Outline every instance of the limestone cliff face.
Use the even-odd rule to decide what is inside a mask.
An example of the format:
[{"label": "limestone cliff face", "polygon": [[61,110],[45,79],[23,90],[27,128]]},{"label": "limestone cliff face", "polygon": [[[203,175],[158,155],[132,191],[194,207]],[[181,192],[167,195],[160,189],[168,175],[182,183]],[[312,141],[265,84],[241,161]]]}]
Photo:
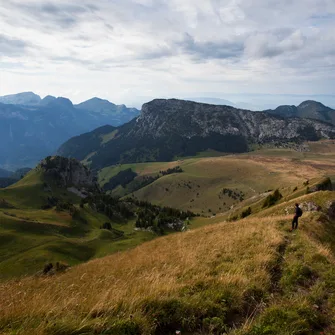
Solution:
[{"label": "limestone cliff face", "polygon": [[87,188],[94,189],[98,187],[96,181],[94,177],[88,168],[75,159],[70,159],[57,156],[52,157],[47,157],[41,161],[37,168],[43,171],[45,176],[49,178],[55,182],[61,187],[68,188],[68,187]]},{"label": "limestone cliff face", "polygon": [[143,105],[141,115],[137,120],[136,126],[129,132],[129,136],[146,136],[150,135],[154,138],[164,137],[172,133],[178,133],[181,137],[191,138],[195,136],[206,137],[214,133],[222,135],[239,135],[245,137],[249,141],[261,143],[271,141],[284,141],[304,139],[335,138],[335,126],[316,120],[297,118],[284,118],[273,116],[263,112],[254,112],[238,109],[228,106],[218,106],[173,99],[169,100],[158,99]]}]

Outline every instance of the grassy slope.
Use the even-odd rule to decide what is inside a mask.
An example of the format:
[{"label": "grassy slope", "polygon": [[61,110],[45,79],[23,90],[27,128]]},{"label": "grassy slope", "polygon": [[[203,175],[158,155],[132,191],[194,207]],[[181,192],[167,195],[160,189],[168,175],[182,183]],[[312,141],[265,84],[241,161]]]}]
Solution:
[{"label": "grassy slope", "polygon": [[[134,193],[137,198],[162,205],[167,205],[208,215],[225,212],[232,206],[240,206],[239,202],[220,193],[224,187],[244,192],[246,198],[252,198],[251,203],[264,197],[263,193],[270,189],[281,188],[287,188],[287,193],[291,193],[296,185],[302,192],[301,185],[308,179],[317,179],[327,175],[333,176],[335,169],[335,141],[328,141],[320,143],[310,143],[311,151],[306,153],[297,152],[293,150],[277,149],[265,149],[242,155],[205,158],[192,158],[166,163],[146,163],[122,165],[106,168],[99,172],[99,181],[102,185],[121,170],[131,168],[141,176],[148,175],[156,175],[161,171],[179,165],[184,169],[184,173],[165,176],[151,184]],[[124,190],[120,187],[113,192],[117,195],[124,195]]]},{"label": "grassy slope", "polygon": [[[173,334],[176,329],[181,329],[183,334],[220,334],[224,332],[231,335],[294,335],[323,333],[329,335],[335,332],[335,228],[334,223],[326,220],[318,213],[304,213],[299,230],[293,234],[288,232],[291,216],[283,215],[281,205],[272,208],[271,216],[264,216],[262,212],[257,216],[232,223],[220,223],[157,239],[129,251],[89,262],[73,268],[64,274],[49,278],[30,278],[0,284],[0,309],[4,312],[0,320],[0,328],[4,334],[79,334],[83,333],[126,334]],[[330,192],[319,192],[309,196],[323,205],[335,195]]]},{"label": "grassy slope", "polygon": [[40,172],[32,171],[23,179],[16,184],[6,189],[0,189],[0,200],[2,199],[16,208],[0,208],[0,280],[22,275],[31,274],[43,269],[43,265],[49,262],[55,262],[59,261],[74,265],[97,257],[101,257],[117,251],[122,251],[154,238],[154,235],[148,232],[134,232],[135,223],[131,222],[122,225],[112,222],[113,228],[123,231],[125,235],[121,239],[116,233],[100,230],[100,226],[109,219],[103,215],[94,212],[86,206],[82,209],[76,205],[82,219],[73,219],[68,212],[58,212],[54,209],[41,210],[41,205],[46,203],[46,198],[52,195],[77,204],[80,199],[72,193],[52,187],[52,193],[44,190],[44,178]]}]

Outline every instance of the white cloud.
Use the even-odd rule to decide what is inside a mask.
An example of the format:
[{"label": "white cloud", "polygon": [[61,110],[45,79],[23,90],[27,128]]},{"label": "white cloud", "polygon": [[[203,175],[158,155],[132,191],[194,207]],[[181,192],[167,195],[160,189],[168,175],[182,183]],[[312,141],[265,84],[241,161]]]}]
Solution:
[{"label": "white cloud", "polygon": [[335,94],[335,2],[331,0],[306,0],[302,1],[280,0],[166,0],[106,0],[86,1],[45,0],[8,0],[0,3],[0,17],[2,24],[0,38],[0,94],[31,90],[41,94],[67,95],[71,99],[78,101],[97,95],[119,103],[128,103],[146,98],[150,91],[150,97],[173,96],[193,96],[213,93],[222,98],[229,94],[248,93]]}]

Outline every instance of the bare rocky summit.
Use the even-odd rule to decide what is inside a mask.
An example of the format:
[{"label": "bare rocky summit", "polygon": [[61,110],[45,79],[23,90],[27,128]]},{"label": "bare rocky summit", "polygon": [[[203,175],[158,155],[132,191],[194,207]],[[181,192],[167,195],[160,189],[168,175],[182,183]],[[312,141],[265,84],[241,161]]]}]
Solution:
[{"label": "bare rocky summit", "polygon": [[168,100],[158,99],[143,105],[141,114],[137,121],[136,125],[129,133],[130,136],[138,136],[150,135],[154,138],[158,138],[176,132],[182,137],[191,138],[197,136],[205,138],[212,133],[223,135],[227,135],[242,136],[255,142],[282,141],[297,139],[335,138],[335,129],[332,125],[322,122],[310,119],[292,118],[290,119],[272,116],[262,112],[253,112],[236,108],[229,106],[220,106],[173,99]]}]

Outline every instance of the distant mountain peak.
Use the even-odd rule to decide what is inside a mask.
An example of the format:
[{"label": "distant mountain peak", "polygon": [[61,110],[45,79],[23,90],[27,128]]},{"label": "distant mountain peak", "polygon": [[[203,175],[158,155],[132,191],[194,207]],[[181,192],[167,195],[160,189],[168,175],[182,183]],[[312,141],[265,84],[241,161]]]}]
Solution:
[{"label": "distant mountain peak", "polygon": [[315,106],[324,107],[322,108],[327,108],[326,106],[319,102],[312,100],[305,100],[307,101],[303,101],[298,107],[299,108],[306,108],[314,105]]},{"label": "distant mountain peak", "polygon": [[105,99],[103,99],[96,97],[94,97],[81,103],[75,106],[78,108],[85,109],[94,112],[99,111],[103,109],[105,110],[109,108],[115,108],[116,106],[115,104]]},{"label": "distant mountain peak", "polygon": [[73,106],[73,105],[70,99],[63,97],[59,97],[56,99],[57,101],[58,102],[66,104]]},{"label": "distant mountain peak", "polygon": [[45,96],[42,100],[55,100],[56,98],[57,97],[50,95]]},{"label": "distant mountain peak", "polygon": [[282,117],[289,117],[289,118],[293,117],[308,118],[326,122],[331,123],[335,125],[335,110],[328,107],[317,101],[311,100],[305,100],[300,105],[296,106],[283,105],[278,107],[274,110],[270,110],[264,111],[270,114]]},{"label": "distant mountain peak", "polygon": [[52,96],[52,98],[49,98],[49,102],[48,105],[59,105],[66,108],[72,108],[74,107],[71,101],[67,98],[62,97],[54,98],[54,100]]},{"label": "distant mountain peak", "polygon": [[45,106],[54,101],[58,98],[55,97],[50,95],[47,95],[47,96],[43,98],[40,102],[40,105],[44,105]]},{"label": "distant mountain peak", "polygon": [[112,103],[106,99],[104,99],[97,97],[93,97],[93,98],[86,100],[86,102],[88,101],[101,102],[105,102]]},{"label": "distant mountain peak", "polygon": [[20,92],[22,93],[7,95],[0,97],[0,102],[4,103],[5,104],[24,105],[35,105],[39,104],[41,100],[40,96],[32,92]]}]

